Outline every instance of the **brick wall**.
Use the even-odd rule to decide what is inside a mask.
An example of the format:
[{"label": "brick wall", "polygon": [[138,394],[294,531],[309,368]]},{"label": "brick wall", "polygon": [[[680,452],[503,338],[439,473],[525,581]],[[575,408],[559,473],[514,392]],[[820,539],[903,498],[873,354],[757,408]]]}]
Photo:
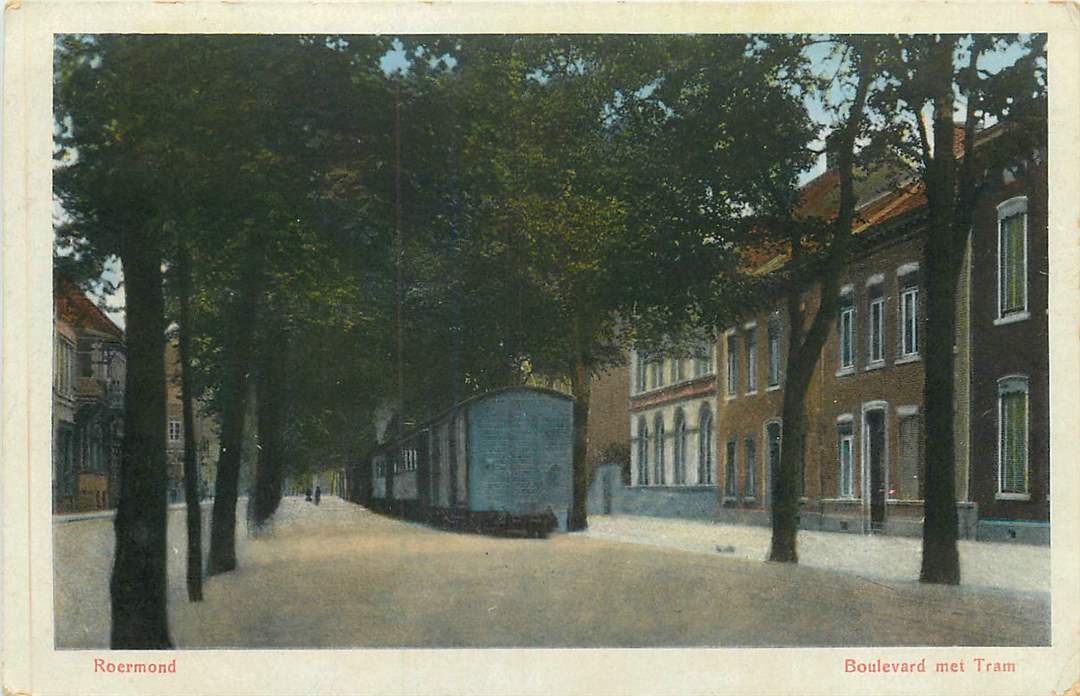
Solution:
[{"label": "brick wall", "polygon": [[[980,518],[1043,521],[1049,520],[1049,396],[1047,183],[1045,160],[1024,177],[1003,176],[1000,184],[983,196],[975,215],[973,236],[972,295],[977,301],[972,305],[972,345],[973,349],[971,442],[973,498],[979,503]],[[1026,377],[1028,385],[1028,486],[1026,497],[1004,498],[998,491],[999,431],[999,380],[1010,375]],[[1027,197],[1027,312],[1024,318],[1004,322],[998,314],[998,205],[1021,196]]]}]

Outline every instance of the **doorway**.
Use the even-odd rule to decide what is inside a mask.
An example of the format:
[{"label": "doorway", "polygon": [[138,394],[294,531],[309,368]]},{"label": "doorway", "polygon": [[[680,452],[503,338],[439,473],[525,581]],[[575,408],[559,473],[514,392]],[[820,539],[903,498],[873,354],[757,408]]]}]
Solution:
[{"label": "doorway", "polygon": [[863,414],[864,470],[864,490],[869,501],[869,531],[873,533],[884,531],[886,511],[887,464],[885,422],[886,409],[882,406],[866,407]]}]

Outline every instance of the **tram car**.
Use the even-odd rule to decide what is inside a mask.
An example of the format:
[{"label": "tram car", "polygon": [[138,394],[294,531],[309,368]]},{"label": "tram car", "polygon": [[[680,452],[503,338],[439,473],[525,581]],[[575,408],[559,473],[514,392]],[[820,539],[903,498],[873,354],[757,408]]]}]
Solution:
[{"label": "tram car", "polygon": [[350,467],[346,474],[348,498],[375,510],[448,528],[492,534],[543,537],[556,529],[565,531],[572,495],[573,399],[563,393],[534,387],[510,387],[478,395],[396,439]]}]

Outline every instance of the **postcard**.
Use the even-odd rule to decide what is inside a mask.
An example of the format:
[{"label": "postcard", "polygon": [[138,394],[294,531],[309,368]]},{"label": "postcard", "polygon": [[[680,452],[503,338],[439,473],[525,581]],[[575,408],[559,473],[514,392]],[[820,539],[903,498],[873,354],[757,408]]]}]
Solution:
[{"label": "postcard", "polygon": [[22,0],[5,7],[3,327],[3,687],[10,694],[1080,694],[1080,488],[1076,466],[1080,373],[1077,12],[1063,3],[93,2]]}]

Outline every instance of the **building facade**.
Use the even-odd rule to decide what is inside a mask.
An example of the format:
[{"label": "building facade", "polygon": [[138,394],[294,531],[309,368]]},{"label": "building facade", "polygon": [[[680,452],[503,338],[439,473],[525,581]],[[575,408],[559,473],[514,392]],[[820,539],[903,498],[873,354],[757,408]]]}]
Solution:
[{"label": "building facade", "polygon": [[971,497],[979,509],[978,535],[980,539],[1049,542],[1050,488],[1049,413],[1049,364],[1047,172],[1045,158],[1035,157],[1015,170],[1003,171],[999,184],[985,193],[976,211],[972,235],[971,316],[972,369],[971,374]]},{"label": "building facade", "polygon": [[[166,342],[165,355],[166,385],[166,454],[168,474],[168,499],[171,504],[184,500],[184,460],[185,434],[182,397],[181,372],[178,343],[175,338]],[[216,463],[219,450],[219,428],[215,419],[205,413],[204,404],[197,398],[193,404],[194,416],[194,434],[196,446],[196,460],[198,464],[198,484],[201,497],[212,496],[216,481]]]},{"label": "building facade", "polygon": [[[927,201],[919,183],[910,183],[864,196],[859,209],[855,250],[840,279],[839,307],[806,395],[807,426],[799,524],[805,529],[921,535],[925,493],[924,360],[926,285],[922,267],[927,227]],[[1000,183],[985,190],[978,200],[957,293],[954,396],[958,530],[963,538],[1049,542],[1049,419],[1047,190],[1045,156],[1035,153],[1032,159],[1002,173]],[[630,379],[631,481],[614,495],[617,504],[604,506],[620,513],[694,517],[770,525],[771,491],[783,445],[782,408],[789,325],[782,303],[721,330],[703,368],[686,359],[633,355]],[[804,188],[809,208],[825,209],[832,184],[827,173]],[[812,316],[821,299],[816,288],[803,295],[804,314]],[[760,259],[763,273],[781,267],[784,258]],[[600,495],[593,491],[593,508],[600,512]]]},{"label": "building facade", "polygon": [[704,338],[670,356],[633,352],[630,388],[630,485],[619,492],[619,510],[626,513],[678,517],[712,517],[716,507],[718,474],[715,412],[717,379],[713,344],[710,338]]},{"label": "building facade", "polygon": [[53,445],[53,508],[56,513],[82,512],[114,507],[119,497],[119,474],[123,435],[123,418],[126,363],[123,332],[81,291],[70,281],[58,275],[54,279]]}]

